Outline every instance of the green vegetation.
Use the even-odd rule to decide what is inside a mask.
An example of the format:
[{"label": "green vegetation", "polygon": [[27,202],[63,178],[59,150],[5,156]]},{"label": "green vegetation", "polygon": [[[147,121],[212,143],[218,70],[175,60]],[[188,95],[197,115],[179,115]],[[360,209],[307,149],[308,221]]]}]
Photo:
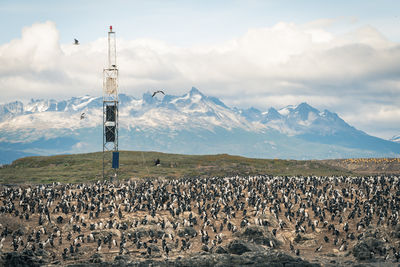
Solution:
[{"label": "green vegetation", "polygon": [[[202,176],[206,177],[215,176],[255,175],[260,174],[283,175],[349,175],[352,173],[340,167],[332,166],[320,161],[304,161],[269,159],[254,159],[224,154],[214,155],[185,155],[154,152],[120,151],[120,160],[119,179],[155,177],[172,178]],[[0,183],[6,184],[23,183],[82,182],[102,179],[102,152],[68,155],[28,157],[19,159],[10,164],[0,168]],[[111,152],[107,157],[106,171],[111,169]],[[156,159],[160,159],[161,164],[157,167],[153,164]],[[110,175],[109,171],[106,176]]]}]

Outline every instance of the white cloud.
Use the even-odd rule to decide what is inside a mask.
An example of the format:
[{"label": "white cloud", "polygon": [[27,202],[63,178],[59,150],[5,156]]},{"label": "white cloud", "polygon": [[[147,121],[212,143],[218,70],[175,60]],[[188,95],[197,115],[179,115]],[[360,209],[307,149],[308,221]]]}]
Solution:
[{"label": "white cloud", "polygon": [[[325,108],[338,113],[355,126],[384,137],[395,134],[396,128],[388,125],[400,125],[398,110],[400,99],[400,44],[391,42],[370,25],[340,35],[327,31],[326,27],[336,22],[327,18],[301,25],[280,22],[272,27],[251,29],[244,35],[220,44],[188,47],[179,47],[157,40],[147,39],[127,40],[117,39],[118,58],[117,62],[120,69],[120,91],[138,96],[150,89],[161,88],[172,94],[183,93],[194,85],[207,94],[219,97],[226,103],[244,107],[253,106],[264,109],[270,106],[280,107],[301,102],[306,102],[321,109]],[[58,31],[53,21],[30,26],[23,29],[21,38],[0,46],[0,88],[2,92],[2,102],[18,99],[39,98],[61,98],[87,94],[98,95],[102,93],[102,70],[106,62],[106,37],[76,46],[72,44],[60,44]],[[374,112],[374,117],[368,116],[363,120],[358,119],[365,109],[386,111]]]}]

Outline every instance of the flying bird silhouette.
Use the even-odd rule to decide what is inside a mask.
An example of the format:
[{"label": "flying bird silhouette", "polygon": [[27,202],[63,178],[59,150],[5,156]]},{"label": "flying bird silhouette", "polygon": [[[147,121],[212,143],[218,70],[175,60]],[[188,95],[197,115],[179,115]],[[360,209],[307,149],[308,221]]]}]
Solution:
[{"label": "flying bird silhouette", "polygon": [[153,98],[157,93],[162,93],[164,96],[165,94],[163,91],[159,90],[157,91],[155,91],[152,95]]},{"label": "flying bird silhouette", "polygon": [[74,45],[79,45],[79,41],[76,39],[74,39]]},{"label": "flying bird silhouette", "polygon": [[86,114],[84,113],[83,112],[80,116],[80,118],[81,120],[85,118],[86,118]]}]

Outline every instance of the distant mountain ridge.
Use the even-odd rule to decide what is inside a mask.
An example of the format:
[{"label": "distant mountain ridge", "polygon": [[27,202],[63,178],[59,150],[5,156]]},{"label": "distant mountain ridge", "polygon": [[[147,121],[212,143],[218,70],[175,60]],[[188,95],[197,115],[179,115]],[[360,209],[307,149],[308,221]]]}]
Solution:
[{"label": "distant mountain ridge", "polygon": [[[313,159],[360,157],[400,157],[400,143],[390,141],[371,136],[349,125],[336,114],[326,110],[320,111],[305,103],[276,110],[273,106],[264,112],[255,108],[243,109],[229,107],[217,98],[205,95],[193,87],[189,92],[181,96],[167,95],[157,98],[147,92],[139,99],[123,94],[119,94],[120,110],[120,119],[119,146],[121,150],[153,150],[164,152],[190,154],[204,154],[227,153],[250,157],[273,158]],[[25,105],[19,101],[0,105],[0,163],[7,163],[24,155],[44,155],[66,153],[76,153],[98,151],[102,149],[102,97],[82,96],[60,101],[52,100],[32,100]],[[82,111],[87,115],[84,119],[79,119]]]},{"label": "distant mountain ridge", "polygon": [[396,135],[394,136],[389,140],[395,142],[400,143],[400,135]]}]

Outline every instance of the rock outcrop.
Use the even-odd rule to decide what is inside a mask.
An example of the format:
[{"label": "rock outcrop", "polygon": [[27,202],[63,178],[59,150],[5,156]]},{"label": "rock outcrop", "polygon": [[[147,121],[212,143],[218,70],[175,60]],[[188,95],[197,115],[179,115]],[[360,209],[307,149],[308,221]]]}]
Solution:
[{"label": "rock outcrop", "polygon": [[241,231],[235,234],[235,236],[239,238],[248,242],[250,242],[261,245],[264,245],[275,248],[279,247],[281,245],[279,241],[275,238],[273,234],[267,230],[267,227],[259,226],[247,226]]},{"label": "rock outcrop", "polygon": [[355,245],[352,251],[353,254],[356,259],[360,260],[371,260],[375,259],[375,256],[380,256],[385,254],[383,241],[373,237],[369,237],[363,240],[362,240]]}]

